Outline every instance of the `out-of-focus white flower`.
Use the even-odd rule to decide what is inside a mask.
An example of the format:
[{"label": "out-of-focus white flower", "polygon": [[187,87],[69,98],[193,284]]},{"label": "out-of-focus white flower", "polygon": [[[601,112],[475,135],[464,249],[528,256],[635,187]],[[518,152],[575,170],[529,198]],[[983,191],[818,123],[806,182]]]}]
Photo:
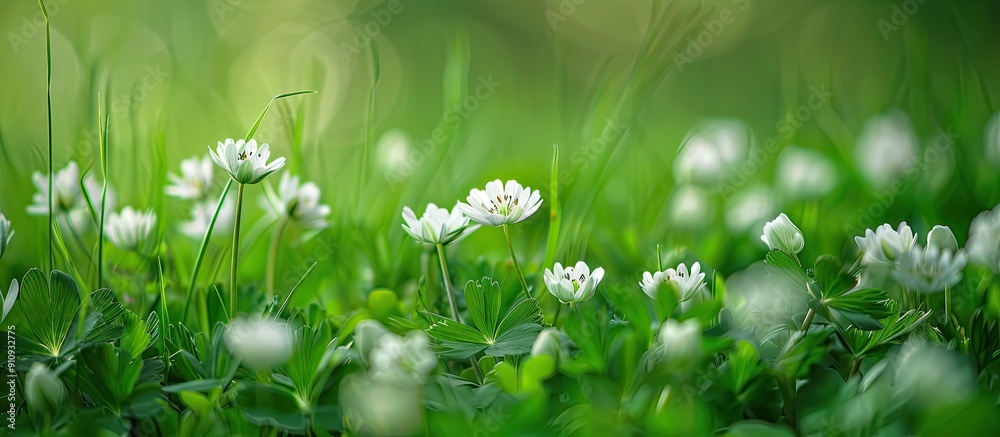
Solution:
[{"label": "out-of-focus white flower", "polygon": [[217,148],[213,150],[209,147],[211,158],[217,165],[225,170],[235,182],[243,184],[257,184],[265,178],[281,169],[285,163],[285,157],[279,157],[269,164],[267,162],[270,156],[269,146],[265,143],[258,148],[256,141],[252,139],[248,141],[227,139],[223,142],[218,142]]},{"label": "out-of-focus white flower", "polygon": [[781,213],[776,219],[765,224],[761,240],[772,250],[780,250],[789,254],[797,254],[803,250],[804,246],[804,238],[798,227],[788,218],[786,214]]},{"label": "out-of-focus white flower", "polygon": [[661,272],[644,272],[642,281],[639,284],[643,291],[652,299],[656,299],[658,295],[659,287],[665,284],[671,284],[678,293],[677,297],[679,302],[684,302],[693,299],[706,289],[706,285],[704,281],[705,273],[701,272],[700,263],[696,261],[689,270],[686,264],[682,263],[675,269],[669,268]]},{"label": "out-of-focus white flower", "polygon": [[692,185],[688,185],[680,187],[676,190],[671,198],[670,205],[670,211],[671,223],[676,226],[689,229],[706,227],[711,221],[715,213],[715,209],[712,201],[712,197],[704,190]]},{"label": "out-of-focus white flower", "polygon": [[719,181],[742,162],[753,143],[753,134],[742,121],[730,119],[723,119],[706,122],[694,128],[683,141],[674,162],[674,177],[679,182],[688,182],[711,185]]},{"label": "out-of-focus white flower", "polygon": [[182,199],[193,199],[198,200],[208,198],[212,187],[213,173],[213,161],[208,155],[201,158],[194,157],[181,161],[181,174],[177,175],[172,173],[168,174],[168,178],[173,183],[165,188],[165,194]]},{"label": "out-of-focus white flower", "polygon": [[917,236],[906,223],[902,222],[895,231],[888,223],[879,226],[874,232],[868,228],[864,237],[856,236],[855,241],[859,248],[864,253],[861,261],[862,265],[874,265],[872,264],[891,266],[898,262],[904,254],[910,251],[915,245]]},{"label": "out-of-focus white flower", "polygon": [[376,345],[369,354],[371,380],[403,386],[412,386],[422,384],[437,365],[437,356],[430,350],[428,337],[422,331],[409,331],[404,338],[391,333],[381,336]]},{"label": "out-of-focus white flower", "polygon": [[904,112],[894,109],[884,114],[875,116],[868,120],[857,141],[856,154],[859,170],[872,184],[878,187],[887,187],[893,182],[903,178],[908,169],[914,165],[918,150],[918,141],[910,119]]},{"label": "out-of-focus white flower", "polygon": [[545,328],[540,332],[533,345],[530,355],[534,357],[546,355],[554,358],[558,361],[564,355],[562,334],[557,328]]},{"label": "out-of-focus white flower", "polygon": [[604,268],[598,267],[592,273],[586,263],[579,261],[573,266],[564,267],[556,261],[553,270],[545,269],[543,279],[550,293],[562,303],[581,302],[588,300],[594,296],[597,288],[604,275]]},{"label": "out-of-focus white flower", "polygon": [[328,205],[319,203],[320,191],[317,185],[313,182],[299,183],[299,177],[286,173],[282,176],[277,193],[273,192],[268,188],[266,192],[266,199],[275,214],[279,217],[285,217],[307,229],[319,230],[328,227],[327,217],[332,210]]},{"label": "out-of-focus white flower", "polygon": [[838,184],[838,174],[835,166],[820,152],[793,146],[787,146],[778,157],[776,165],[776,188],[796,200],[820,198],[828,194]]},{"label": "out-of-focus white flower", "polygon": [[152,236],[157,220],[156,214],[150,210],[139,212],[127,206],[119,213],[112,213],[107,218],[105,225],[105,235],[112,244],[124,250],[133,251],[139,251],[146,250]]},{"label": "out-of-focus white flower", "polygon": [[34,413],[40,413],[51,414],[59,410],[67,395],[65,387],[59,377],[44,364],[37,362],[32,365],[25,378],[24,389],[24,394],[30,410]]},{"label": "out-of-focus white flower", "polygon": [[412,147],[412,140],[408,134],[403,129],[390,129],[381,136],[376,144],[377,161],[384,171],[391,173],[406,176],[412,169],[411,164],[409,162],[409,157]]},{"label": "out-of-focus white flower", "polygon": [[669,319],[662,325],[658,334],[658,342],[661,347],[660,356],[665,362],[676,365],[693,363],[701,354],[701,329],[699,321],[695,318],[691,318],[680,323],[673,319]]},{"label": "out-of-focus white flower", "polygon": [[230,323],[225,334],[225,342],[231,353],[249,367],[256,370],[267,370],[273,366],[285,362],[291,355],[291,334],[287,325],[282,321],[256,315],[249,318],[240,318]]},{"label": "out-of-focus white flower", "polygon": [[987,122],[984,131],[984,154],[993,166],[1000,166],[1000,112],[996,112]]},{"label": "out-of-focus white flower", "polygon": [[949,228],[945,226],[935,226],[928,235],[926,248],[916,245],[902,255],[896,268],[893,272],[893,278],[911,290],[924,293],[943,292],[945,288],[954,286],[961,280],[963,271],[967,263],[968,258],[964,251],[958,249],[957,241]]},{"label": "out-of-focus white flower", "polygon": [[954,352],[940,346],[936,346],[912,338],[903,344],[893,361],[894,377],[893,391],[899,395],[907,397],[926,406],[945,406],[966,400],[975,393],[974,378],[971,371],[963,359]]},{"label": "out-of-focus white flower", "polygon": [[344,421],[351,435],[368,436],[403,436],[419,434],[422,429],[424,410],[421,386],[403,386],[393,383],[370,379],[359,373],[346,375],[340,384],[339,397],[343,410]]},{"label": "out-of-focus white flower", "polygon": [[0,212],[0,259],[6,251],[10,241],[14,234],[14,232],[11,228],[11,222]]},{"label": "out-of-focus white flower", "polygon": [[773,197],[770,191],[765,186],[757,186],[744,191],[728,203],[725,218],[727,226],[732,233],[742,233],[753,229],[754,233],[767,219],[775,214],[775,207]]},{"label": "out-of-focus white flower", "polygon": [[434,203],[429,203],[426,207],[424,214],[418,219],[413,211],[408,207],[404,207],[402,215],[404,222],[402,226],[407,233],[419,242],[433,245],[440,244],[445,245],[460,240],[480,227],[480,225],[470,225],[470,218],[466,217],[457,206],[450,211],[446,209],[437,207]]},{"label": "out-of-focus white flower", "polygon": [[[80,174],[78,165],[71,161],[66,167],[56,172],[53,176],[53,212],[62,225],[69,225],[79,232],[94,229],[93,215],[87,205],[86,197],[90,198],[91,204],[95,210],[94,214],[98,216],[102,205],[102,185],[96,181],[93,175],[87,175],[83,182],[86,196],[80,187]],[[41,216],[48,215],[49,211],[47,207],[48,191],[48,175],[36,171],[32,175],[33,182],[37,189],[32,198],[33,203],[27,207],[27,212],[32,215]],[[115,193],[109,186],[107,194],[107,203],[105,211],[109,211],[115,208]]]},{"label": "out-of-focus white flower", "polygon": [[383,336],[391,334],[392,333],[379,322],[375,320],[367,319],[358,323],[353,335],[354,341],[354,345],[365,365],[369,363],[369,354],[375,347]]},{"label": "out-of-focus white flower", "polygon": [[1000,205],[992,210],[980,213],[971,223],[966,248],[970,261],[976,264],[984,265],[996,271],[1000,265]]},{"label": "out-of-focus white flower", "polygon": [[517,181],[509,180],[504,185],[499,179],[487,183],[485,190],[472,189],[467,199],[468,204],[460,202],[455,206],[472,220],[484,225],[495,226],[518,223],[528,218],[537,211],[542,202],[539,191],[530,189],[530,187],[523,187]]},{"label": "out-of-focus white flower", "polygon": [[[204,200],[196,203],[192,206],[190,219],[179,224],[179,230],[182,234],[192,239],[199,241],[203,238],[207,231],[212,218],[215,214],[218,203],[214,200]],[[235,212],[235,200],[227,197],[223,202],[222,207],[213,229],[213,235],[221,235],[229,233],[232,229]]]}]

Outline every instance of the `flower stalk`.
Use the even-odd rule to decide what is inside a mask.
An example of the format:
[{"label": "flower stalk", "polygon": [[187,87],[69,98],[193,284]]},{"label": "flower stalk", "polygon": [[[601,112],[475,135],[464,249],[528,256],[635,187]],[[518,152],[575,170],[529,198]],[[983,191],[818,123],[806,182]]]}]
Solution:
[{"label": "flower stalk", "polygon": [[265,271],[266,296],[269,301],[274,296],[275,280],[275,275],[277,260],[277,253],[281,236],[289,221],[288,216],[283,216],[277,223],[273,234],[271,240],[268,253],[266,272]]},{"label": "flower stalk", "polygon": [[529,289],[521,268],[516,257],[510,237],[508,225],[505,222],[502,226],[511,259],[516,271],[524,292],[525,298],[530,299],[531,297]]},{"label": "flower stalk", "polygon": [[238,186],[237,199],[234,227],[234,231],[232,251],[232,261],[230,281],[230,317],[235,317],[237,308],[238,285],[237,281],[239,250],[239,243],[243,200],[245,184],[239,182]]}]

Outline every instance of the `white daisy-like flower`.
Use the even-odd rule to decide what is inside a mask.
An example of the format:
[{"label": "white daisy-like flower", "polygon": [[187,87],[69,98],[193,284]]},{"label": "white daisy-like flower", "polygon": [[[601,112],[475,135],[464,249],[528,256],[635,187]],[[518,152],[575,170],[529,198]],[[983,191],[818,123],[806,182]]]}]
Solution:
[{"label": "white daisy-like flower", "polygon": [[[211,220],[215,213],[218,206],[217,200],[204,200],[195,203],[192,207],[190,219],[179,224],[178,229],[184,235],[192,239],[199,241],[203,238],[207,231]],[[231,232],[234,221],[235,209],[235,201],[228,197],[224,200],[213,230],[213,235],[222,235]]]},{"label": "white daisy-like flower", "polygon": [[0,256],[1,258],[6,251],[10,241],[13,236],[14,232],[11,228],[11,222],[0,212]]},{"label": "white daisy-like flower", "polygon": [[789,254],[797,254],[803,250],[804,246],[804,238],[798,227],[788,218],[786,214],[781,213],[776,219],[765,224],[761,240],[772,250],[780,250]]},{"label": "white daisy-like flower", "polygon": [[902,222],[895,231],[888,223],[879,226],[874,232],[868,228],[864,237],[856,236],[854,240],[863,254],[861,261],[862,265],[895,265],[905,253],[909,252],[915,245],[917,236],[906,223]]},{"label": "white daisy-like flower", "polygon": [[267,200],[275,214],[279,217],[284,217],[308,229],[318,230],[328,227],[327,219],[332,209],[327,205],[318,203],[321,193],[319,187],[313,182],[300,183],[299,176],[291,176],[287,173],[282,176],[277,192],[273,192],[269,186],[265,191]]},{"label": "white daisy-like flower", "polygon": [[892,277],[911,290],[924,293],[943,292],[945,288],[954,286],[961,280],[963,271],[968,261],[968,255],[958,247],[957,240],[949,227],[940,225],[935,227],[928,233],[926,248],[916,245],[901,255]]},{"label": "white daisy-like flower", "polygon": [[409,331],[404,338],[391,333],[381,336],[377,341],[377,345],[369,352],[370,374],[372,380],[406,386],[418,385],[424,382],[426,378],[437,366],[437,357],[430,348],[428,337],[421,331]]},{"label": "white daisy-like flower", "polygon": [[402,216],[404,220],[402,227],[408,234],[418,241],[428,244],[435,245],[439,244],[446,245],[460,240],[481,226],[477,224],[470,226],[470,219],[461,212],[457,206],[450,211],[446,209],[437,207],[434,203],[429,203],[426,208],[424,214],[418,219],[413,211],[408,207],[403,208]]},{"label": "white daisy-like flower", "polygon": [[644,272],[642,281],[639,284],[643,291],[652,299],[656,299],[661,285],[668,284],[674,287],[678,294],[678,301],[683,302],[688,301],[702,294],[706,289],[706,285],[704,281],[705,273],[701,271],[700,263],[696,262],[690,266],[690,271],[687,265],[683,263],[679,264],[676,269],[669,268],[661,272]]},{"label": "white daisy-like flower", "polygon": [[838,182],[838,176],[836,168],[825,155],[820,152],[793,146],[786,146],[778,157],[776,165],[776,188],[793,199],[814,199],[823,197],[835,188]]},{"label": "white daisy-like flower", "polygon": [[700,229],[710,225],[715,214],[715,207],[712,196],[703,189],[693,185],[686,185],[676,189],[671,197],[669,213],[671,219],[671,223],[675,226],[687,229]]},{"label": "white daisy-like flower", "polygon": [[755,235],[758,228],[776,213],[774,196],[766,186],[759,185],[744,190],[728,201],[725,213],[725,222],[730,231],[735,233],[751,232]]},{"label": "white daisy-like flower", "polygon": [[917,245],[900,257],[899,264],[893,272],[893,278],[912,291],[924,293],[942,292],[945,288],[955,286],[960,280],[968,259],[964,251],[953,252],[947,249],[942,249],[934,245],[923,247]]},{"label": "white daisy-like flower", "polygon": [[971,263],[988,266],[996,272],[1000,264],[1000,205],[992,210],[980,213],[971,223],[966,248]]},{"label": "white daisy-like flower", "polygon": [[181,161],[181,175],[171,173],[167,175],[173,185],[165,187],[165,194],[182,199],[193,199],[198,200],[208,198],[212,187],[213,173],[213,161],[208,155],[201,158],[194,157]]},{"label": "white daisy-like flower", "polygon": [[[86,196],[80,187],[80,173],[78,165],[71,161],[66,167],[56,172],[53,176],[53,185],[52,200],[54,214],[62,225],[69,225],[80,232],[93,229],[94,220],[88,207],[86,198],[90,198],[93,207],[98,216],[102,203],[102,186],[92,174],[85,177],[83,184],[86,191]],[[48,191],[48,175],[36,171],[32,175],[32,180],[38,191],[32,197],[33,203],[27,207],[27,212],[32,215],[45,216],[50,212],[47,207]],[[114,209],[116,203],[114,190],[108,187],[106,210]]]},{"label": "white daisy-like flower", "polygon": [[119,213],[111,213],[107,218],[105,225],[105,235],[112,244],[124,250],[139,252],[148,248],[157,220],[156,214],[150,210],[139,212],[127,206]]},{"label": "white daisy-like flower", "polygon": [[256,141],[252,139],[248,141],[241,140],[226,139],[225,142],[219,142],[215,150],[209,149],[212,160],[227,172],[234,181],[241,184],[257,184],[265,178],[281,169],[285,164],[285,157],[279,157],[269,164],[267,162],[270,156],[269,146],[265,143],[258,148]]},{"label": "white daisy-like flower", "polygon": [[902,110],[895,109],[887,113],[873,117],[867,122],[858,140],[855,155],[858,161],[858,167],[863,175],[874,185],[878,187],[886,187],[905,176],[908,169],[913,166],[919,149],[917,137],[909,117]]},{"label": "white daisy-like flower", "polygon": [[599,267],[592,272],[585,262],[579,261],[573,266],[564,267],[557,261],[552,270],[545,268],[543,279],[550,293],[563,303],[580,302],[588,300],[594,296],[597,288],[604,275],[604,269]]},{"label": "white daisy-like flower", "polygon": [[262,370],[269,369],[273,366],[284,362],[290,357],[292,349],[291,344],[292,337],[287,324],[279,320],[274,320],[258,315],[247,318],[240,318],[230,323],[227,328],[224,339],[227,347],[234,356],[241,359],[244,364],[253,369]]},{"label": "white daisy-like flower", "polygon": [[508,180],[504,185],[499,179],[487,183],[485,190],[472,189],[467,199],[468,204],[460,202],[455,206],[474,221],[484,225],[495,226],[518,223],[528,218],[537,211],[542,202],[539,191],[533,190],[528,187],[523,188],[519,183],[513,180]]}]

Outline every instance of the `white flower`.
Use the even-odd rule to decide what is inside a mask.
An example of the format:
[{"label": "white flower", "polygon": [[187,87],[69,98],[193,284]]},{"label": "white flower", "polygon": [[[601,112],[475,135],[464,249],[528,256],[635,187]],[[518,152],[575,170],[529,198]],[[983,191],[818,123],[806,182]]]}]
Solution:
[{"label": "white flower", "polygon": [[680,182],[691,182],[701,184],[712,184],[719,181],[743,161],[753,142],[753,135],[747,126],[739,120],[723,119],[706,122],[694,128],[683,141],[674,162],[674,176]]},{"label": "white flower", "polygon": [[269,146],[265,143],[258,148],[256,141],[252,139],[247,142],[241,139],[236,141],[227,138],[224,142],[219,142],[215,150],[209,149],[212,160],[227,172],[234,181],[243,184],[257,184],[265,178],[281,169],[285,163],[285,158],[279,157],[270,164],[266,163],[270,156]]},{"label": "white flower", "polygon": [[551,294],[564,304],[574,302],[582,302],[590,299],[595,295],[597,287],[604,275],[604,269],[600,267],[591,272],[588,266],[582,260],[572,267],[568,266],[564,268],[559,262],[555,263],[553,270],[545,269],[543,279]]},{"label": "white flower", "polygon": [[942,250],[949,250],[954,253],[960,249],[955,236],[948,226],[935,225],[927,236],[927,246],[935,246]]},{"label": "white flower", "polygon": [[930,243],[927,247],[914,246],[910,251],[903,253],[896,268],[893,272],[893,278],[912,291],[927,293],[941,292],[946,288],[955,286],[961,279],[963,271],[967,262],[967,255],[961,250],[954,252],[949,249],[943,249]]},{"label": "white flower", "polygon": [[258,370],[265,370],[284,362],[291,356],[291,336],[288,326],[281,321],[256,315],[249,318],[241,318],[230,323],[225,334],[225,343],[234,356],[241,359],[248,367]]},{"label": "white flower", "polygon": [[[80,174],[78,165],[71,161],[65,168],[56,172],[53,176],[53,211],[62,225],[69,225],[78,231],[93,229],[94,217],[87,205],[86,197],[80,187]],[[33,182],[37,189],[32,198],[33,203],[27,207],[27,212],[32,215],[41,216],[48,215],[49,211],[47,207],[48,191],[48,176],[37,171],[32,174]],[[102,198],[102,187],[91,174],[85,177],[83,183],[87,196],[91,200],[95,215],[99,215]],[[107,196],[107,210],[113,209],[115,205],[115,193],[109,186]]]},{"label": "white flower", "polygon": [[715,209],[711,200],[711,196],[702,189],[695,186],[687,185],[677,189],[671,198],[669,215],[670,213],[672,225],[689,229],[699,228],[703,228],[710,224],[715,214]]},{"label": "white flower", "polygon": [[691,318],[680,323],[673,319],[666,320],[658,334],[658,340],[661,348],[660,357],[665,361],[672,364],[681,364],[690,363],[698,358],[702,354],[701,343],[701,328],[698,319]]},{"label": "white flower", "polygon": [[991,163],[996,166],[1000,166],[1000,112],[996,112],[987,122],[984,131],[984,154]]},{"label": "white flower", "polygon": [[363,363],[368,364],[371,350],[373,350],[383,336],[393,334],[379,322],[371,319],[367,319],[358,323],[353,334],[353,347],[359,354]]},{"label": "white flower", "polygon": [[837,169],[821,152],[787,145],[778,157],[776,165],[776,188],[785,193],[793,199],[814,199],[823,197],[833,190],[838,181]]},{"label": "white flower", "polygon": [[24,385],[24,395],[32,413],[44,413],[51,414],[59,410],[67,395],[65,387],[58,375],[41,362],[35,362],[26,375]]},{"label": "white flower", "polygon": [[891,226],[887,223],[880,226],[874,232],[868,228],[864,237],[856,236],[855,241],[859,248],[864,253],[861,261],[862,265],[894,265],[902,256],[913,248],[917,237],[906,223],[902,221],[899,225],[897,230],[893,230]]},{"label": "white flower", "polygon": [[[182,234],[199,242],[203,238],[207,231],[212,218],[215,214],[218,205],[217,201],[208,199],[194,203],[192,207],[190,220],[180,223],[179,230]],[[218,235],[225,234],[231,231],[233,225],[235,212],[235,201],[231,198],[226,198],[223,202],[222,207],[213,229],[213,235]]]},{"label": "white flower", "polygon": [[317,185],[313,182],[299,183],[299,177],[285,173],[280,181],[277,193],[272,192],[269,186],[266,191],[267,195],[266,199],[275,213],[280,217],[285,217],[307,229],[319,230],[328,227],[327,217],[332,210],[328,205],[319,203],[320,191]]},{"label": "white flower", "polygon": [[726,209],[725,222],[730,231],[736,233],[751,231],[755,234],[757,229],[764,224],[768,218],[773,216],[775,207],[773,197],[770,191],[765,186],[758,186],[747,189],[729,202]]},{"label": "white flower", "polygon": [[804,238],[798,227],[788,218],[786,214],[781,213],[776,219],[765,224],[761,240],[768,246],[770,250],[780,250],[789,254],[798,254],[804,249]]},{"label": "white flower", "polygon": [[539,334],[532,347],[530,357],[545,356],[550,356],[557,360],[565,354],[562,346],[563,342],[562,338],[563,334],[556,328],[544,328]]},{"label": "white flower", "polygon": [[165,188],[165,194],[182,199],[203,199],[208,198],[212,187],[213,173],[213,165],[212,160],[209,156],[205,156],[200,159],[197,156],[181,161],[181,176],[171,173],[167,176],[173,184]]},{"label": "white flower", "polygon": [[971,223],[966,248],[970,261],[974,263],[987,266],[996,272],[1000,263],[1000,205],[993,210],[980,213]]},{"label": "white flower", "polygon": [[14,231],[10,229],[11,227],[11,222],[0,212],[0,256],[1,258],[6,251],[10,241],[14,234]]},{"label": "white flower", "polygon": [[119,213],[110,213],[105,224],[105,235],[112,244],[124,250],[139,251],[149,249],[147,246],[153,233],[157,220],[155,213],[150,210],[139,212],[127,206]]},{"label": "white flower", "polygon": [[405,231],[417,241],[433,245],[440,244],[445,245],[459,240],[478,229],[480,225],[470,225],[470,219],[463,214],[456,205],[449,214],[448,209],[438,208],[434,203],[429,203],[426,208],[424,214],[418,219],[412,210],[408,207],[404,207],[402,215],[404,222],[402,226]]},{"label": "white flower", "polygon": [[2,301],[2,314],[0,314],[0,323],[5,319],[12,309],[16,301],[19,294],[19,284],[17,279],[13,279],[6,295],[0,293],[0,297]]},{"label": "white flower", "polygon": [[642,281],[639,284],[643,291],[652,299],[656,299],[658,295],[659,287],[664,284],[671,284],[678,293],[678,302],[684,302],[690,300],[702,293],[707,288],[704,279],[706,275],[701,270],[699,262],[694,262],[689,270],[686,264],[682,263],[675,269],[669,268],[661,272],[644,272]]},{"label": "white flower", "polygon": [[902,111],[895,109],[884,114],[873,117],[867,122],[857,141],[856,151],[855,155],[858,161],[858,167],[863,175],[874,185],[878,187],[886,187],[904,177],[909,168],[913,167],[918,151],[918,141],[909,117]]},{"label": "white flower", "polygon": [[412,140],[405,130],[395,128],[387,131],[380,137],[375,147],[379,166],[388,173],[406,176],[413,170],[409,157],[412,149]]},{"label": "white flower", "polygon": [[371,378],[376,381],[407,386],[422,384],[437,365],[437,356],[430,350],[428,337],[422,331],[411,331],[404,337],[389,333],[380,337],[376,346],[370,352],[369,357]]},{"label": "white flower", "polygon": [[487,183],[485,190],[472,189],[467,199],[468,204],[460,202],[455,206],[474,221],[484,225],[495,226],[518,223],[528,218],[537,211],[542,202],[539,191],[530,189],[530,187],[524,188],[517,182],[513,180],[508,180],[505,185],[498,179]]}]

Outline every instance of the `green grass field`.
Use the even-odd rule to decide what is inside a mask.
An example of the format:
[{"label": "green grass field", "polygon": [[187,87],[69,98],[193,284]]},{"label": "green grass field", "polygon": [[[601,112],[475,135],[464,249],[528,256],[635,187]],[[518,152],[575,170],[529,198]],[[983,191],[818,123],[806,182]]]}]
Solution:
[{"label": "green grass field", "polygon": [[1000,59],[995,54],[1000,8],[988,1],[523,0],[511,1],[214,0],[171,2],[9,0],[0,5],[0,27],[9,42],[0,51],[0,286],[7,339],[2,423],[5,435],[981,435],[1000,428],[1000,207]]}]

